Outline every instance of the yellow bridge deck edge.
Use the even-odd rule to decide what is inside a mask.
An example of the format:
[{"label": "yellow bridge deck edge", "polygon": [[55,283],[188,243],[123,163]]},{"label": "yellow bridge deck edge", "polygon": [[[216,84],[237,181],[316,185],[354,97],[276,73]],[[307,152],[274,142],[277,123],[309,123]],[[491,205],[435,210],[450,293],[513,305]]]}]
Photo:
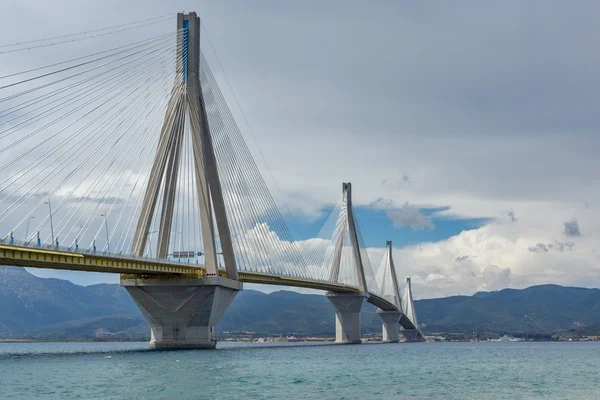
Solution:
[{"label": "yellow bridge deck edge", "polygon": [[117,273],[164,274],[179,274],[194,277],[203,277],[206,273],[206,269],[189,266],[158,262],[148,259],[143,259],[112,257],[108,255],[75,253],[56,250],[52,250],[5,245],[0,245],[0,261],[1,265],[83,271]]}]

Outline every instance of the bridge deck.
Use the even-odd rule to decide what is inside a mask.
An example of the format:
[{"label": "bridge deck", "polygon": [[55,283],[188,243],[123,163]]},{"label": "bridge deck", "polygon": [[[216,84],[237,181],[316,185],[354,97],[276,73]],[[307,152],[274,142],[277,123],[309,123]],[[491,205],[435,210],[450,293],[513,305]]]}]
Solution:
[{"label": "bridge deck", "polygon": [[[78,252],[2,244],[0,244],[0,265],[67,270],[129,274],[162,274],[181,275],[191,278],[200,278],[206,275],[206,269],[202,266],[192,266],[187,264],[147,258],[138,258],[108,254]],[[246,283],[267,284],[314,289],[342,293],[359,293],[360,289],[347,285],[330,282],[244,271],[239,271],[239,280]],[[383,310],[397,310],[396,306],[382,297],[370,292],[368,301]],[[219,272],[225,275],[225,270]]]}]

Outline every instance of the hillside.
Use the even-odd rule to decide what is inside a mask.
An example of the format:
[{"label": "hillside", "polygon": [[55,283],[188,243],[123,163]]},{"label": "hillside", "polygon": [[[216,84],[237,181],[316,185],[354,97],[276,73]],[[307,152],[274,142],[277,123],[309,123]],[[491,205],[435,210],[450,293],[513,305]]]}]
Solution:
[{"label": "hillside", "polygon": [[540,285],[521,290],[509,289],[493,292],[476,293],[472,296],[456,296],[438,299],[419,300],[416,305],[420,322],[427,331],[462,331],[480,330],[498,332],[518,332],[522,331],[539,332],[553,332],[597,324],[600,322],[600,290],[557,286],[559,285]]},{"label": "hillside", "polygon": [[143,321],[143,317],[125,290],[116,285],[101,284],[85,287],[77,285],[65,280],[38,278],[19,267],[2,267],[0,271],[0,337],[29,335],[42,337],[46,337],[45,328],[61,325],[70,322],[76,325],[84,324],[92,320],[97,320],[114,316],[127,316],[138,320],[138,324]]},{"label": "hillside", "polygon": [[[101,284],[82,287],[63,280],[38,278],[19,267],[2,267],[0,271],[0,338],[23,337],[43,339],[88,338],[141,338],[149,336],[149,328],[138,309],[125,290],[118,285]],[[529,331],[546,333],[560,331],[594,329],[600,328],[600,290],[544,285],[521,290],[507,289],[495,292],[484,292],[469,296],[454,296],[445,298],[416,301],[417,314],[424,332],[470,332],[475,330],[496,333]],[[280,291],[268,294],[251,290],[244,290],[237,296],[217,327],[217,332],[254,332],[261,334],[334,335],[334,309],[324,295],[301,294],[288,291]],[[368,304],[363,308],[363,333],[380,332],[381,326],[374,307]]]}]

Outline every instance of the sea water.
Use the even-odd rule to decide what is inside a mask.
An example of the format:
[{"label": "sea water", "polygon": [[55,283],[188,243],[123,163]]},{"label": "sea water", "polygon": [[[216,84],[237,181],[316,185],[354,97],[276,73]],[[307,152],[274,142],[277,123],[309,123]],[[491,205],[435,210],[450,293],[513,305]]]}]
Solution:
[{"label": "sea water", "polygon": [[536,399],[600,399],[600,343],[561,343],[493,342],[489,343],[417,343],[344,345],[322,344],[221,343],[216,350],[149,351],[147,343],[0,343],[0,398],[13,399],[276,399]]}]

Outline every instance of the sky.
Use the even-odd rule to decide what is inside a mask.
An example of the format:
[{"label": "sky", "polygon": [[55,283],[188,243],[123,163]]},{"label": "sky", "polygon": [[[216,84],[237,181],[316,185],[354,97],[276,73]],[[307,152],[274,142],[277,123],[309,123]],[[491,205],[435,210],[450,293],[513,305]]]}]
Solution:
[{"label": "sky", "polygon": [[[234,109],[240,127],[262,168],[295,238],[300,242],[313,238],[340,197],[341,181],[353,182],[353,200],[373,265],[379,265],[386,239],[394,241],[394,258],[399,277],[411,276],[415,298],[428,298],[550,283],[589,287],[600,287],[600,258],[595,250],[600,232],[598,136],[600,121],[596,108],[600,94],[600,57],[596,49],[598,2],[589,1],[460,1],[456,2],[344,1],[142,1],[3,1],[0,19],[0,38],[6,43],[83,31],[183,11],[198,11],[223,70],[235,94],[224,93]],[[115,275],[31,270],[39,275],[65,278],[81,284],[119,281]],[[8,61],[16,68],[27,59],[16,57]]]}]

